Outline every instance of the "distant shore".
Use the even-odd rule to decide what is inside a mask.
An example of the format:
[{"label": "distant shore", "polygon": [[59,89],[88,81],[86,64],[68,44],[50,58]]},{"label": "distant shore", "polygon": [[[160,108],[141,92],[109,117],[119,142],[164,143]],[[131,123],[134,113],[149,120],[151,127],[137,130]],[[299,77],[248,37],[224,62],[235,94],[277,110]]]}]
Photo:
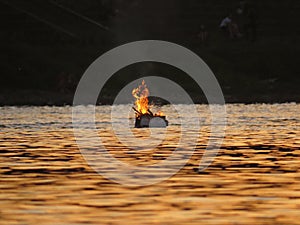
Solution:
[{"label": "distant shore", "polygon": [[[16,91],[8,90],[2,90],[0,93],[0,106],[56,106],[73,105],[73,100],[74,94],[70,93],[62,93],[50,91],[36,90],[14,90]],[[224,95],[226,103],[233,104],[237,104],[239,103],[244,104],[267,103],[265,104],[288,103],[293,102],[300,103],[300,95],[294,95],[271,93],[273,94],[267,95],[262,95],[240,96]],[[107,97],[98,102],[99,105],[110,105],[113,101],[113,97]],[[195,101],[196,104],[207,104],[206,98],[197,98]]]}]

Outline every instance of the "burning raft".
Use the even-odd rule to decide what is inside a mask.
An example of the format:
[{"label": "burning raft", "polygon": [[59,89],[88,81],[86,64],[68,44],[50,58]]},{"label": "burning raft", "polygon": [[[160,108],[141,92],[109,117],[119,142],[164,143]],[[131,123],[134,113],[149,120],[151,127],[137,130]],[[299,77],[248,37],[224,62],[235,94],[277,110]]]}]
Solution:
[{"label": "burning raft", "polygon": [[133,107],[133,108],[136,113],[135,124],[135,128],[152,127],[164,127],[168,126],[168,121],[166,120],[166,116],[161,115],[153,114],[150,110],[145,114],[140,113],[138,110]]},{"label": "burning raft", "polygon": [[132,107],[136,114],[135,123],[135,128],[154,127],[164,127],[168,126],[168,121],[166,120],[166,116],[161,112],[154,114],[151,112],[150,107],[148,103],[149,102],[148,98],[149,94],[149,91],[145,83],[145,81],[143,81],[141,85],[137,88],[132,91],[132,95],[136,98],[135,104],[136,108]]}]

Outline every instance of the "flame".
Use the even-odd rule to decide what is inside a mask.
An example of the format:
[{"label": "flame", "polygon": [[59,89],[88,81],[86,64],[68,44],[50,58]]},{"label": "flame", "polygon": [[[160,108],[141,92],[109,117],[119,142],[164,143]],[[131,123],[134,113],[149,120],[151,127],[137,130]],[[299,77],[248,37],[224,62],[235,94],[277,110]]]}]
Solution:
[{"label": "flame", "polygon": [[149,109],[148,99],[149,93],[149,89],[148,89],[146,84],[144,80],[143,80],[141,85],[139,85],[139,87],[135,89],[133,89],[132,94],[135,99],[136,99],[135,104],[137,110],[142,114],[147,114]]},{"label": "flame", "polygon": [[163,112],[159,111],[154,115],[157,116],[165,116],[165,114]]},{"label": "flame", "polygon": [[135,99],[136,99],[135,104],[136,110],[139,112],[135,115],[138,117],[141,116],[138,114],[149,114],[153,116],[165,116],[165,114],[163,112],[159,111],[157,113],[153,114],[150,109],[154,105],[149,105],[149,102],[148,97],[150,93],[144,80],[143,80],[141,85],[139,85],[139,87],[132,90],[132,94]]}]

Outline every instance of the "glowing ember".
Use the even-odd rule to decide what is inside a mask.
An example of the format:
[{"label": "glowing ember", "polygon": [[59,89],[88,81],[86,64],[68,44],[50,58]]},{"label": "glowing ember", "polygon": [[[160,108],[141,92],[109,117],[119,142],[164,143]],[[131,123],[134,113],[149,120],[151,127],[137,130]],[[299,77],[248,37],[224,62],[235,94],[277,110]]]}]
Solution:
[{"label": "glowing ember", "polygon": [[155,116],[161,116],[159,117],[164,116],[166,115],[162,112],[160,111],[159,111],[156,113],[155,112]]},{"label": "glowing ember", "polygon": [[149,91],[146,85],[144,80],[143,80],[141,85],[138,88],[134,89],[133,88],[132,94],[135,98],[136,99],[135,104],[137,111],[141,113],[142,114],[147,114],[149,109],[148,101]]}]

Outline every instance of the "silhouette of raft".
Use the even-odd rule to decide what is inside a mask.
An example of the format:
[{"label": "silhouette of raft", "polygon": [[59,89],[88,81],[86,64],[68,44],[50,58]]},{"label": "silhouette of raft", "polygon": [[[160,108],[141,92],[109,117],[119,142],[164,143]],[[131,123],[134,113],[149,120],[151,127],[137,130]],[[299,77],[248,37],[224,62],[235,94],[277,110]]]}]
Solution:
[{"label": "silhouette of raft", "polygon": [[156,115],[154,115],[149,109],[148,112],[145,114],[143,114],[134,108],[133,108],[136,113],[135,124],[135,128],[145,128],[149,127],[158,128],[164,128],[168,126],[168,121],[166,118],[166,116]]}]

